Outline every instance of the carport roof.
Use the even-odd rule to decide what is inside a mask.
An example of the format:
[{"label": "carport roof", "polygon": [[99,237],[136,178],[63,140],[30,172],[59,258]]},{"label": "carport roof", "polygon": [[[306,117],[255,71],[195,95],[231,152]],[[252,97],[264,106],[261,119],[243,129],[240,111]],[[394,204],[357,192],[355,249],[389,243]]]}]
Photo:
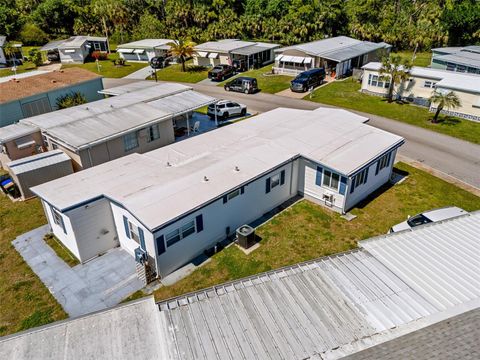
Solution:
[{"label": "carport roof", "polygon": [[[344,110],[322,108],[312,111],[279,108],[263,114],[143,154],[133,154],[33,188],[35,193],[62,211],[101,196],[105,196],[121,204],[142,222],[146,228],[153,230],[220,197],[235,188],[247,183],[300,156],[324,165],[346,175],[352,175],[373,160],[403,143],[403,138],[365,124],[368,119]],[[237,166],[240,170],[234,171]]]},{"label": "carport roof", "polygon": [[136,49],[141,48],[141,49],[150,48],[154,48],[171,49],[169,48],[171,47],[166,44],[173,42],[173,40],[169,39],[142,39],[144,40],[140,40],[128,43],[122,44],[117,46],[117,48],[132,48]]}]

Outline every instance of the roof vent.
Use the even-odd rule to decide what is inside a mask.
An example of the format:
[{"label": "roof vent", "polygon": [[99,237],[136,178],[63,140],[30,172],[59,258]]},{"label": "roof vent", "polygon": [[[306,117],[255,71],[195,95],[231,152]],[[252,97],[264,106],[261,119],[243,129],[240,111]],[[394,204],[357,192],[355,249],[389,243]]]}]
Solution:
[{"label": "roof vent", "polygon": [[207,176],[204,176],[204,180],[203,178],[204,182],[208,182],[209,180]]},{"label": "roof vent", "polygon": [[237,172],[241,171],[240,170],[238,166],[235,166],[234,170]]},{"label": "roof vent", "polygon": [[166,167],[170,167],[173,165],[169,162],[168,161],[166,165],[168,166]]},{"label": "roof vent", "polygon": [[56,83],[56,80],[51,80],[52,83]]},{"label": "roof vent", "polygon": [[110,106],[112,109],[114,107],[112,103]]}]

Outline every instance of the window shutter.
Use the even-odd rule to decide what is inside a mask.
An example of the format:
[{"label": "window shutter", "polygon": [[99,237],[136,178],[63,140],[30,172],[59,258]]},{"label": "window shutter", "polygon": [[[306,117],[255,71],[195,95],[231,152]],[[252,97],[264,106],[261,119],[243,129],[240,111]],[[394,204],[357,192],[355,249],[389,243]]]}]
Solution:
[{"label": "window shutter", "polygon": [[244,194],[245,190],[245,188],[243,185],[240,190],[240,193],[243,194]]},{"label": "window shutter", "polygon": [[157,238],[156,239],[157,255],[161,255],[162,254],[166,251],[164,239],[164,235],[161,235]]},{"label": "window shutter", "polygon": [[355,188],[355,181],[356,179],[357,178],[353,177],[351,179],[351,184],[350,193],[353,193]]},{"label": "window shutter", "polygon": [[269,193],[271,188],[270,187],[271,180],[272,179],[268,178],[266,180],[266,193]]},{"label": "window shutter", "polygon": [[123,219],[125,231],[127,238],[130,239],[130,234],[128,220],[124,215],[123,218]]},{"label": "window shutter", "polygon": [[317,169],[315,183],[316,185],[321,186],[321,182],[323,169],[321,167],[317,166]]},{"label": "window shutter", "polygon": [[368,180],[369,168],[369,167],[366,169],[365,176],[363,184],[366,184]]},{"label": "window shutter", "polygon": [[390,166],[390,164],[392,152],[391,151],[388,155],[387,166]]},{"label": "window shutter", "polygon": [[280,174],[280,185],[283,185],[285,182],[285,170],[282,170]]},{"label": "window shutter", "polygon": [[204,227],[203,226],[203,217],[201,213],[200,215],[196,216],[196,228],[197,232],[201,232],[202,231]]},{"label": "window shutter", "polygon": [[66,228],[64,222],[63,216],[61,216],[61,222],[62,228],[64,233],[67,234]]},{"label": "window shutter", "polygon": [[339,190],[340,194],[344,195],[346,191],[347,179],[347,178],[342,176],[340,180],[340,186]]},{"label": "window shutter", "polygon": [[379,171],[380,164],[380,160],[378,160],[376,164],[376,168],[375,175],[378,175]]},{"label": "window shutter", "polygon": [[223,204],[227,203],[228,200],[227,195],[224,195],[223,198]]},{"label": "window shutter", "polygon": [[146,251],[144,236],[144,233],[142,228],[138,227],[140,242],[140,247],[144,250]]}]

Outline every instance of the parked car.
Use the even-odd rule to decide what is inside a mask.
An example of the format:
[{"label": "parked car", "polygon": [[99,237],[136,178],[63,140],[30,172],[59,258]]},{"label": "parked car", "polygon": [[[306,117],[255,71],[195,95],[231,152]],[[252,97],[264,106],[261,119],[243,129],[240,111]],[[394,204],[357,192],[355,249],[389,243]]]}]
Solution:
[{"label": "parked car", "polygon": [[456,207],[446,207],[444,208],[436,209],[427,211],[410,217],[405,221],[394,226],[389,230],[389,233],[392,233],[413,228],[422,225],[434,222],[442,221],[462,215],[467,214],[466,210]]},{"label": "parked car", "polygon": [[231,76],[235,74],[235,69],[233,66],[227,65],[218,65],[208,72],[208,78],[214,81],[222,81]]},{"label": "parked car", "polygon": [[224,120],[228,119],[229,117],[236,116],[245,116],[247,112],[247,106],[242,104],[237,103],[227,100],[223,100],[214,104],[210,104],[208,107],[207,113],[210,118],[214,120],[217,115],[217,119]]},{"label": "parked car", "polygon": [[258,87],[256,78],[248,77],[238,77],[230,81],[224,85],[224,89],[227,91],[231,91],[242,92],[246,94],[249,94],[254,93],[258,91]]},{"label": "parked car", "polygon": [[47,60],[51,62],[55,62],[60,61],[60,57],[59,52],[58,50],[49,50],[47,53]]},{"label": "parked car", "polygon": [[305,92],[312,88],[322,84],[322,83],[325,78],[325,68],[316,68],[301,73],[293,80],[291,82],[290,89],[294,92]]}]

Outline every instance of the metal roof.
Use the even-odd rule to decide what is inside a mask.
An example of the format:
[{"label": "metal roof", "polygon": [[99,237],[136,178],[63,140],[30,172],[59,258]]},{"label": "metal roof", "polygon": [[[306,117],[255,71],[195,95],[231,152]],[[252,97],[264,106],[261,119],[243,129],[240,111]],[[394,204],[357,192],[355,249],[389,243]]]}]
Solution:
[{"label": "metal roof", "polygon": [[[412,76],[436,80],[436,87],[471,92],[480,93],[480,75],[476,74],[454,72],[446,70],[414,66],[408,71]],[[370,62],[362,67],[362,69],[374,71],[380,71],[382,64],[379,62]]]},{"label": "metal roof", "polygon": [[166,359],[159,344],[159,339],[165,335],[160,333],[158,319],[153,315],[157,312],[153,298],[147,298],[107,310],[33,329],[0,339],[0,351],[7,359],[100,359],[131,360],[148,359]]},{"label": "metal roof", "polygon": [[39,51],[46,51],[67,48],[65,49],[72,48],[78,48],[82,46],[86,41],[102,41],[106,42],[108,38],[104,37],[84,36],[72,36],[68,39],[58,40],[52,41],[44,45]]},{"label": "metal roof", "polygon": [[117,48],[131,48],[135,49],[142,48],[142,49],[147,48],[161,48],[168,49],[171,47],[166,44],[173,42],[174,42],[174,40],[168,39],[142,39],[144,40],[140,40],[123,44],[118,45]]},{"label": "metal roof", "polygon": [[379,49],[385,48],[385,45],[381,43],[376,43],[365,41],[349,46],[340,48],[335,50],[329,51],[324,52],[321,56],[323,58],[339,62],[345,61],[362,55],[373,51]]},{"label": "metal roof", "polygon": [[395,235],[376,238],[359,242],[359,246],[365,249],[386,266],[393,271],[406,283],[436,307],[440,309],[445,309],[480,297],[480,274],[479,270],[480,258],[480,211],[454,219],[423,226],[414,230],[406,230]]},{"label": "metal roof", "polygon": [[98,91],[98,92],[102,94],[115,96],[122,95],[126,93],[136,92],[136,91],[145,89],[151,87],[158,86],[158,83],[151,81],[136,81],[131,83],[115,87],[105,89]]},{"label": "metal roof", "polygon": [[0,127],[0,144],[26,136],[34,133],[40,131],[38,128],[26,125],[20,124],[12,124],[4,127]]},{"label": "metal roof", "polygon": [[444,55],[435,56],[434,60],[438,60],[450,63],[453,63],[471,67],[479,69],[480,67],[480,53],[473,52],[469,51],[460,51],[455,53]]},{"label": "metal roof", "polygon": [[[142,154],[133,154],[33,188],[37,195],[62,210],[104,194],[124,206],[151,230],[202,205],[243,184],[300,155],[347,175],[351,174],[390,149],[400,146],[404,142],[401,137],[365,124],[366,118],[341,109],[321,108],[313,111],[279,108],[251,118]],[[241,171],[236,172],[232,170],[237,165]],[[210,179],[207,183],[203,181],[205,175]],[[132,189],[132,182],[137,185]]]},{"label": "metal roof", "polygon": [[267,44],[270,45],[274,45],[272,46],[266,46],[258,44],[257,44],[245,47],[236,50],[232,50],[231,53],[234,54],[243,55],[247,56],[258,53],[263,51],[272,49],[278,47],[279,47],[279,45],[275,46],[274,44]]},{"label": "metal roof", "polygon": [[[257,45],[265,49],[269,48],[280,47],[276,44],[260,43],[248,41],[243,41],[236,39],[226,39],[224,40],[207,42],[195,46],[195,51],[216,52],[224,53],[229,52],[234,52],[238,54],[238,52],[240,49],[249,47]],[[255,52],[263,51],[264,50],[259,50]]]},{"label": "metal roof", "polygon": [[34,155],[24,158],[7,163],[7,165],[11,172],[17,175],[23,173],[35,170],[49,166],[67,161],[67,162],[71,162],[71,158],[62,151],[60,150],[54,150]]}]

